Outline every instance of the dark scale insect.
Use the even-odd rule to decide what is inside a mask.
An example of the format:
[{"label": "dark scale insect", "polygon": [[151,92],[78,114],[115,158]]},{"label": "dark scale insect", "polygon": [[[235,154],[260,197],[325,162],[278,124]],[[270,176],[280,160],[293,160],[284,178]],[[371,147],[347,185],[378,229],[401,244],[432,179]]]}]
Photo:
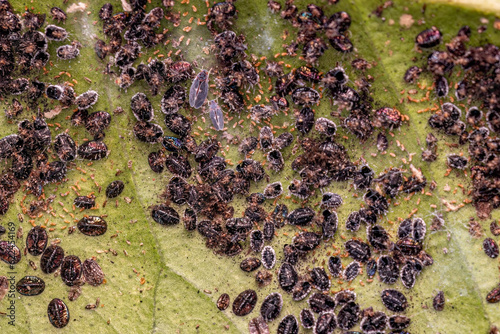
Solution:
[{"label": "dark scale insect", "polygon": [[165,164],[168,170],[173,174],[178,175],[184,178],[187,178],[191,176],[192,172],[191,166],[189,163],[188,159],[184,156],[173,153],[167,156]]},{"label": "dark scale insect", "polygon": [[109,153],[107,145],[101,141],[97,141],[94,140],[85,142],[78,147],[77,152],[79,156],[83,159],[92,160],[99,160],[105,158]]},{"label": "dark scale insect", "polygon": [[87,109],[94,105],[97,101],[99,96],[97,92],[93,90],[89,90],[89,91],[83,93],[76,97],[75,101],[76,107],[77,105],[78,109],[83,110]]},{"label": "dark scale insect", "polygon": [[354,261],[352,262],[346,266],[344,271],[342,274],[342,276],[345,281],[349,281],[349,282],[355,279],[359,274],[361,270],[361,267],[359,263],[360,262]]},{"label": "dark scale insect", "polygon": [[189,208],[186,208],[184,212],[183,220],[184,226],[186,230],[191,231],[196,230],[197,224],[197,217],[196,213],[193,209]]},{"label": "dark scale insect", "polygon": [[329,37],[329,41],[332,47],[336,50],[343,53],[348,53],[353,51],[354,47],[352,43],[346,36],[342,35],[337,35],[330,38]]},{"label": "dark scale insect", "polygon": [[465,169],[467,166],[467,160],[466,158],[456,154],[452,154],[447,156],[447,163],[451,168],[460,169]]},{"label": "dark scale insect", "polygon": [[54,245],[49,245],[45,250],[41,257],[40,262],[40,266],[42,271],[47,274],[50,274],[56,271],[60,266],[64,258],[64,250],[60,246]]},{"label": "dark scale insect", "polygon": [[33,296],[40,295],[45,289],[45,284],[44,280],[36,276],[25,276],[18,281],[16,285],[16,289],[19,294],[26,296]]},{"label": "dark scale insect", "polygon": [[264,224],[263,229],[264,240],[269,241],[270,241],[274,238],[275,228],[274,224],[272,221],[268,220],[266,220]]},{"label": "dark scale insect", "polygon": [[283,97],[287,95],[293,91],[296,86],[296,81],[295,74],[292,72],[289,73],[284,75],[280,77],[276,80],[275,87],[275,91],[277,95]]},{"label": "dark scale insect", "polygon": [[[98,58],[103,59],[104,59],[111,50],[111,46],[107,45],[106,44],[103,40],[99,39],[97,39],[94,45],[94,50]],[[121,36],[120,38],[120,44],[121,42]]]},{"label": "dark scale insect", "polygon": [[316,313],[329,312],[334,310],[336,303],[335,305],[335,300],[330,296],[326,294],[320,293],[313,293],[308,300],[308,303],[311,310]]},{"label": "dark scale insect", "polygon": [[209,78],[209,74],[206,70],[202,70],[194,79],[190,88],[189,97],[189,103],[192,108],[199,109],[203,105],[207,97],[209,88],[208,84]]},{"label": "dark scale insect", "polygon": [[281,294],[275,292],[268,295],[264,300],[261,306],[260,313],[262,317],[266,322],[270,322],[276,320],[279,315],[281,311],[283,304],[283,300]]},{"label": "dark scale insect", "polygon": [[68,36],[69,35],[67,31],[63,28],[53,25],[47,25],[45,29],[45,35],[47,39],[57,41],[61,41],[65,40]]},{"label": "dark scale insect", "polygon": [[45,14],[36,14],[29,11],[24,12],[24,26],[29,30],[38,30],[44,24],[46,16]]},{"label": "dark scale insect", "polygon": [[261,193],[251,193],[246,199],[247,202],[252,206],[260,205],[264,203],[265,203],[266,197]]},{"label": "dark scale insect", "polygon": [[313,127],[314,125],[314,117],[315,117],[314,113],[311,108],[307,107],[303,107],[295,116],[296,120],[296,127],[298,131],[305,135],[309,133]]},{"label": "dark scale insect", "polygon": [[294,138],[292,134],[288,132],[284,132],[274,139],[273,143],[273,147],[278,150],[282,150],[287,147],[291,145],[294,139]]},{"label": "dark scale insect", "polygon": [[13,265],[19,263],[21,259],[21,253],[19,248],[15,245],[7,241],[0,241],[0,260],[1,260],[8,264]]},{"label": "dark scale insect", "polygon": [[324,268],[320,267],[314,267],[310,273],[311,278],[313,286],[317,289],[323,291],[327,291],[330,289],[331,283],[329,278]]},{"label": "dark scale insect", "polygon": [[64,22],[67,18],[67,14],[60,8],[56,7],[52,7],[50,10],[50,14],[52,15],[53,20],[55,20],[59,22]]},{"label": "dark scale insect", "polygon": [[376,127],[382,127],[391,130],[396,129],[400,127],[402,123],[402,116],[398,110],[391,108],[387,107],[383,107],[375,111],[374,116],[373,125]]},{"label": "dark scale insect", "polygon": [[468,124],[475,126],[473,125],[478,125],[480,121],[483,117],[483,112],[477,108],[478,107],[473,106],[467,111],[466,118]]},{"label": "dark scale insect", "polygon": [[439,291],[433,299],[433,308],[437,311],[442,311],[444,310],[445,302],[445,298],[444,293],[443,291]]},{"label": "dark scale insect", "polygon": [[40,179],[45,182],[58,182],[62,180],[66,176],[67,170],[66,163],[59,161],[54,161],[49,163],[42,166],[40,172]]},{"label": "dark scale insect", "polygon": [[314,327],[314,333],[317,334],[332,334],[337,326],[337,322],[335,314],[332,312],[325,312],[320,314],[318,318]]},{"label": "dark scale insect", "polygon": [[60,274],[63,281],[66,285],[71,286],[75,285],[81,277],[82,273],[82,265],[81,261],[78,257],[73,255],[69,255],[64,258],[61,264],[61,270]]},{"label": "dark scale insect", "polygon": [[257,317],[259,318],[254,318],[249,321],[248,330],[249,328],[249,334],[268,334],[270,333],[268,325],[262,317]]},{"label": "dark scale insect", "polygon": [[282,154],[279,150],[271,150],[267,155],[267,160],[270,164],[270,168],[276,172],[277,172],[281,171],[284,167],[284,160]]},{"label": "dark scale insect", "polygon": [[422,244],[413,239],[414,238],[406,237],[408,238],[404,238],[397,241],[396,246],[399,251],[405,255],[410,256],[414,256],[418,254],[419,254],[422,249]]},{"label": "dark scale insect", "polygon": [[355,232],[359,230],[361,223],[361,218],[359,212],[355,211],[353,212],[351,212],[348,217],[345,225],[347,230],[352,231],[350,232]]},{"label": "dark scale insect", "polygon": [[342,305],[346,304],[350,302],[354,302],[356,299],[356,293],[350,290],[341,290],[335,294],[335,299],[336,305]]},{"label": "dark scale insect", "polygon": [[349,78],[345,71],[342,67],[336,67],[325,74],[322,80],[322,82],[325,86],[326,88],[333,89],[338,89],[338,87],[342,86],[347,83]]},{"label": "dark scale insect", "polygon": [[265,246],[262,251],[262,264],[264,268],[268,269],[272,269],[274,266],[276,262],[276,255],[274,249],[270,246]]},{"label": "dark scale insect", "polygon": [[355,189],[365,189],[369,187],[373,179],[374,173],[372,169],[367,165],[363,165],[358,172],[354,175],[353,182]]},{"label": "dark scale insect", "polygon": [[289,103],[286,97],[281,97],[277,95],[273,95],[270,99],[272,107],[273,107],[275,111],[280,111],[285,110],[289,108]]},{"label": "dark scale insect", "polygon": [[262,231],[258,230],[255,230],[250,233],[250,246],[253,252],[261,252],[262,249],[264,245],[264,237]]},{"label": "dark scale insect", "polygon": [[76,197],[74,201],[74,205],[79,208],[88,209],[90,209],[95,206],[95,196],[93,195],[89,195],[87,196],[80,196]]},{"label": "dark scale insect", "polygon": [[148,163],[152,171],[156,173],[161,173],[164,171],[166,159],[166,156],[164,152],[160,150],[161,151],[154,151],[149,153],[148,158]]},{"label": "dark scale insect", "polygon": [[435,81],[435,86],[436,96],[439,98],[443,98],[447,96],[449,91],[449,89],[448,82],[446,78],[442,76],[438,76]]},{"label": "dark scale insect", "polygon": [[54,327],[58,328],[62,328],[68,325],[70,319],[70,315],[69,310],[66,304],[60,299],[54,297],[48,305],[47,313],[50,322]]},{"label": "dark scale insect", "polygon": [[252,312],[257,302],[257,293],[253,290],[249,289],[242,292],[237,296],[233,302],[232,308],[233,312],[236,316],[244,316]]},{"label": "dark scale insect", "polygon": [[259,140],[260,146],[262,150],[267,151],[271,149],[273,145],[274,136],[272,131],[270,127],[269,126],[265,126],[263,127],[262,127],[259,133]]},{"label": "dark scale insect", "polygon": [[19,95],[23,93],[28,90],[29,86],[29,80],[25,78],[17,78],[7,83],[7,91],[12,95]]},{"label": "dark scale insect", "polygon": [[298,281],[298,275],[295,269],[290,263],[286,262],[284,262],[281,266],[278,273],[278,282],[280,286],[283,290],[287,292],[291,292],[297,283]]},{"label": "dark scale insect", "polygon": [[263,179],[265,174],[264,170],[260,162],[250,159],[246,159],[239,164],[237,165],[236,170],[241,174],[243,178],[256,182],[257,182]]},{"label": "dark scale insect", "polygon": [[108,128],[111,122],[111,115],[104,111],[98,111],[88,115],[88,116],[85,120],[85,128],[91,135],[95,135],[102,132],[107,128]]},{"label": "dark scale insect", "polygon": [[299,325],[297,320],[295,316],[291,315],[286,315],[280,322],[277,329],[277,334],[298,334],[299,332]]},{"label": "dark scale insect", "polygon": [[17,134],[12,134],[7,136],[0,139],[0,159],[4,159],[9,157],[14,153],[18,153],[22,151],[24,144],[24,139],[20,136]]},{"label": "dark scale insect", "polygon": [[324,239],[328,239],[333,238],[338,228],[338,217],[336,212],[334,211],[324,210],[322,213],[322,222],[320,223],[322,231],[322,236]]},{"label": "dark scale insect", "polygon": [[335,134],[337,129],[336,124],[332,121],[326,118],[322,117],[321,117],[316,120],[315,125],[315,130],[321,134],[326,136],[329,138],[333,137]]},{"label": "dark scale insect", "polygon": [[175,134],[181,137],[186,137],[191,131],[191,124],[189,120],[184,116],[180,114],[175,113],[175,114],[166,115],[165,120],[165,121],[167,128]]},{"label": "dark scale insect", "polygon": [[307,66],[300,66],[300,67],[296,69],[295,74],[296,78],[300,80],[303,80],[316,83],[320,82],[322,80],[322,76],[318,69],[315,68],[311,66],[305,65]]},{"label": "dark scale insect", "polygon": [[490,229],[491,233],[495,236],[499,236],[500,234],[500,227],[497,222],[495,220],[490,223]]},{"label": "dark scale insect", "polygon": [[355,326],[359,320],[360,316],[360,306],[353,301],[345,303],[341,308],[338,313],[337,320],[338,327],[344,330],[348,330]]},{"label": "dark scale insect", "polygon": [[16,179],[21,180],[26,180],[29,176],[33,168],[33,164],[31,156],[24,152],[19,153],[14,153],[12,156],[12,161],[11,170],[16,178]]},{"label": "dark scale insect", "polygon": [[489,292],[486,297],[487,302],[492,303],[496,303],[500,302],[500,285],[498,285],[498,286]]},{"label": "dark scale insect", "polygon": [[67,133],[64,132],[58,135],[57,135],[53,143],[54,149],[56,153],[61,160],[65,162],[72,161],[76,158],[77,152],[76,145],[74,141]]},{"label": "dark scale insect", "polygon": [[69,45],[64,45],[57,48],[56,53],[56,54],[60,59],[65,60],[70,60],[75,58],[79,56],[80,52],[78,45],[71,44]]},{"label": "dark scale insect", "polygon": [[430,28],[423,31],[417,35],[415,41],[418,47],[425,48],[430,48],[438,45],[441,41],[442,35],[440,31],[434,26]]},{"label": "dark scale insect", "polygon": [[244,214],[250,221],[257,223],[264,221],[267,215],[266,211],[261,207],[259,206],[251,206],[247,208],[246,207]]},{"label": "dark scale insect", "polygon": [[251,257],[244,259],[240,264],[240,269],[246,272],[251,272],[259,268],[260,267],[262,262],[257,258],[253,257]]},{"label": "dark scale insect", "polygon": [[289,224],[292,225],[301,226],[305,226],[310,225],[310,224],[315,216],[315,213],[313,209],[309,207],[303,207],[305,208],[300,208],[296,209],[291,212],[290,213],[287,218]]},{"label": "dark scale insect", "polygon": [[166,195],[167,199],[171,201],[175,204],[180,205],[185,204],[188,200],[190,195],[191,185],[184,180],[184,179],[180,177],[174,176],[170,180],[167,186]]},{"label": "dark scale insect", "polygon": [[497,258],[499,254],[499,247],[497,243],[491,238],[485,238],[483,242],[483,249],[486,255],[490,257],[491,258]]},{"label": "dark scale insect", "polygon": [[48,243],[48,237],[47,233],[45,229],[39,226],[35,226],[28,232],[26,240],[26,248],[29,254],[33,256],[38,256],[42,254],[46,248]]},{"label": "dark scale insect", "polygon": [[383,283],[390,284],[394,284],[397,280],[399,276],[399,269],[396,261],[391,256],[383,255],[379,257],[377,264],[377,268],[379,273],[380,279]]},{"label": "dark scale insect", "polygon": [[366,264],[366,269],[367,275],[370,279],[375,276],[377,269],[377,263],[374,259],[370,259]]},{"label": "dark scale insect", "polygon": [[294,301],[298,301],[302,300],[307,297],[307,295],[311,292],[312,288],[312,284],[308,281],[299,281],[295,286],[292,291],[292,298]]},{"label": "dark scale insect", "polygon": [[385,307],[391,311],[396,312],[403,312],[409,305],[407,299],[404,294],[396,290],[392,289],[386,289],[381,292],[381,300]]},{"label": "dark scale insect", "polygon": [[384,214],[388,211],[389,205],[386,198],[378,192],[372,189],[368,189],[363,198],[366,203],[369,207],[369,208],[375,212],[375,214]]},{"label": "dark scale insect", "polygon": [[77,226],[81,233],[88,236],[100,236],[104,234],[107,230],[107,222],[102,218],[98,216],[88,216],[83,218],[78,222]]},{"label": "dark scale insect", "polygon": [[306,252],[313,250],[320,244],[321,240],[321,236],[313,232],[301,232],[292,239],[293,243],[293,244],[299,251]]},{"label": "dark scale insect", "polygon": [[216,304],[218,309],[222,311],[226,310],[229,307],[230,303],[230,296],[226,293],[222,293],[218,299]]},{"label": "dark scale insect", "polygon": [[238,151],[243,154],[246,155],[257,148],[258,143],[258,139],[255,137],[248,137],[244,139],[243,139],[241,143],[238,148]]},{"label": "dark scale insect", "polygon": [[293,265],[297,264],[300,253],[296,247],[292,245],[285,244],[283,248],[284,259],[282,261],[287,262]]},{"label": "dark scale insect", "polygon": [[385,134],[381,133],[380,132],[377,136],[377,145],[376,143],[377,149],[381,152],[383,152],[387,150],[388,146],[388,140]]},{"label": "dark scale insect", "polygon": [[363,242],[356,239],[353,239],[346,242],[345,245],[346,250],[351,257],[356,261],[360,262],[365,263],[370,259],[371,255],[371,251],[369,245]]},{"label": "dark scale insect", "polygon": [[134,115],[138,121],[148,122],[152,120],[154,116],[153,108],[151,103],[147,97],[144,93],[136,93],[131,99],[131,109]]},{"label": "dark scale insect", "polygon": [[300,319],[302,327],[303,327],[306,329],[310,329],[314,327],[316,321],[315,318],[314,313],[309,309],[302,309],[300,313]]},{"label": "dark scale insect", "polygon": [[184,103],[186,99],[186,92],[185,88],[179,85],[174,85],[167,90],[163,96],[160,104],[162,112],[167,115],[170,114],[174,114],[178,112],[180,108]]},{"label": "dark scale insect", "polygon": [[71,125],[76,127],[77,126],[81,126],[85,124],[85,121],[88,116],[88,111],[86,110],[76,110],[71,116]]},{"label": "dark scale insect", "polygon": [[259,287],[264,287],[270,284],[272,280],[273,276],[269,271],[258,271],[255,277],[255,279]]},{"label": "dark scale insect", "polygon": [[410,325],[411,321],[411,319],[403,315],[393,315],[388,318],[388,322],[389,328],[396,331],[405,329],[406,328]]},{"label": "dark scale insect", "polygon": [[271,106],[267,105],[254,105],[250,110],[250,116],[252,120],[258,123],[259,123],[264,120],[267,119],[271,118],[275,113],[275,111]]},{"label": "dark scale insect", "polygon": [[328,268],[333,277],[340,277],[342,270],[342,265],[340,257],[336,256],[331,256],[328,260]]},{"label": "dark scale insect", "polygon": [[405,288],[409,289],[413,288],[414,285],[416,281],[416,277],[419,272],[415,268],[413,264],[409,263],[407,263],[402,267],[400,275],[402,284]]},{"label": "dark scale insect", "polygon": [[286,205],[284,204],[277,204],[271,215],[272,220],[276,228],[282,228],[285,224],[287,220],[288,214],[288,209]]},{"label": "dark scale insect", "polygon": [[389,236],[385,229],[379,225],[373,225],[367,227],[367,234],[368,240],[370,244],[373,248],[377,250],[384,251],[391,250],[393,247],[393,243],[390,241]]},{"label": "dark scale insect", "polygon": [[166,149],[171,152],[178,152],[184,148],[185,148],[184,142],[180,139],[175,137],[169,136],[165,136],[162,141],[162,146]]},{"label": "dark scale insect", "polygon": [[325,192],[322,197],[321,204],[322,207],[336,209],[342,205],[343,201],[341,196],[337,194],[329,192]]},{"label": "dark scale insect", "polygon": [[319,101],[320,96],[318,92],[315,90],[311,88],[307,87],[300,87],[295,89],[292,93],[292,101],[296,104],[301,106],[304,105],[310,105],[317,104]]},{"label": "dark scale insect", "polygon": [[319,57],[321,57],[328,48],[326,44],[323,40],[322,38],[314,38],[304,44],[303,49],[303,54],[306,62],[310,64],[316,63],[318,61]]},{"label": "dark scale insect", "polygon": [[157,124],[142,121],[138,121],[133,128],[133,132],[137,139],[143,142],[154,144],[162,140],[163,134],[163,129]]},{"label": "dark scale insect", "polygon": [[168,206],[163,204],[158,204],[160,205],[156,205],[152,208],[151,215],[154,221],[162,225],[175,225],[179,223],[180,221],[180,217],[176,210],[171,207]]},{"label": "dark scale insect", "polygon": [[384,333],[387,326],[387,321],[388,317],[384,312],[378,311],[372,311],[367,313],[363,318],[360,323],[360,329],[365,333]]},{"label": "dark scale insect", "polygon": [[122,180],[117,180],[112,182],[107,186],[105,193],[107,198],[115,198],[119,196],[123,191],[125,186]]},{"label": "dark scale insect", "polygon": [[263,192],[264,197],[268,199],[276,198],[277,197],[281,195],[283,191],[283,187],[281,183],[281,182],[278,181],[267,185]]},{"label": "dark scale insect", "polygon": [[85,282],[93,286],[97,286],[103,283],[104,279],[104,274],[101,268],[97,262],[95,260],[91,259],[87,259],[83,262],[82,267],[82,273],[83,277],[85,280]]}]

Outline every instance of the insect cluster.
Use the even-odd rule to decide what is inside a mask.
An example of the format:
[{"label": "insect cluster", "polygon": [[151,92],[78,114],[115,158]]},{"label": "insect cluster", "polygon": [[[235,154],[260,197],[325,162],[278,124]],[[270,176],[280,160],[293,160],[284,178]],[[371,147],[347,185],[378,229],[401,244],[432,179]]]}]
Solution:
[{"label": "insect cluster", "polygon": [[[447,157],[447,163],[450,169],[469,170],[471,174],[472,184],[471,198],[479,217],[484,219],[489,217],[492,210],[500,207],[500,188],[498,184],[498,175],[500,175],[499,140],[497,136],[500,131],[500,105],[498,101],[499,84],[497,78],[500,67],[500,51],[497,46],[490,44],[475,47],[467,46],[472,34],[471,28],[464,25],[446,45],[444,50],[435,50],[442,42],[442,34],[438,28],[434,26],[417,34],[415,41],[417,47],[428,53],[427,64],[421,68],[414,66],[409,68],[403,77],[406,82],[415,83],[421,72],[430,72],[434,77],[435,93],[438,99],[448,99],[452,102],[442,103],[440,109],[430,116],[428,124],[446,135],[458,137],[458,144],[462,146],[468,144],[469,158],[461,155],[452,154]],[[430,162],[435,161],[437,157],[437,138],[430,132],[426,139],[427,149],[422,154],[422,160]],[[488,256],[494,258],[498,257],[498,245],[491,237],[483,240],[483,249]],[[499,302],[497,287],[485,298],[490,302]],[[451,90],[448,81],[457,76],[458,81]],[[477,101],[482,104],[476,107]],[[459,101],[455,105],[454,100]],[[492,233],[496,229],[492,227]]]}]

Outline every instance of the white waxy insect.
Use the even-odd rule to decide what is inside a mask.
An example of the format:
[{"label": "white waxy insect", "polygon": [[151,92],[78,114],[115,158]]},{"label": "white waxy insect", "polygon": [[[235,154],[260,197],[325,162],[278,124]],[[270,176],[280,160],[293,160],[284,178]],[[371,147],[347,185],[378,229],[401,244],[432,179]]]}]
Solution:
[{"label": "white waxy insect", "polygon": [[204,103],[207,97],[208,93],[208,88],[209,74],[206,70],[202,70],[195,78],[192,83],[190,90],[189,96],[189,100],[190,106],[196,108],[194,109],[199,109]]},{"label": "white waxy insect", "polygon": [[224,126],[224,119],[222,111],[216,100],[212,100],[210,101],[209,102],[209,114],[213,125],[217,131],[219,131],[223,130]]}]

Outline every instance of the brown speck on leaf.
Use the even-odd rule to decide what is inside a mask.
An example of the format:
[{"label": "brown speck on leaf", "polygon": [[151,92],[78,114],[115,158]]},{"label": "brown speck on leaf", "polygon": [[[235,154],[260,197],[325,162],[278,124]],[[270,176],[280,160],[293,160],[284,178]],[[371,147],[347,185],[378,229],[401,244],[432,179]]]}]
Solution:
[{"label": "brown speck on leaf", "polygon": [[469,231],[470,235],[476,238],[480,238],[483,234],[482,229],[480,224],[472,218],[471,218],[468,225],[469,225]]},{"label": "brown speck on leaf", "polygon": [[400,26],[404,27],[405,28],[410,28],[414,23],[415,22],[411,14],[404,14],[400,16],[399,22]]}]

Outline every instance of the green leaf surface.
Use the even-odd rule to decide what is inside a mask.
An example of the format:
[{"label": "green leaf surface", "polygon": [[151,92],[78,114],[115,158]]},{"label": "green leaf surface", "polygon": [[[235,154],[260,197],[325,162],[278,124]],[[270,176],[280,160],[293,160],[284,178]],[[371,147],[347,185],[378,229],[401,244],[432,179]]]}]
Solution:
[{"label": "green leaf surface", "polygon": [[[51,63],[46,72],[32,73],[31,77],[50,83],[72,82],[77,94],[93,88],[101,95],[93,110],[105,110],[112,114],[112,122],[104,140],[111,152],[107,159],[90,164],[80,159],[69,169],[67,182],[45,186],[45,195],[57,195],[49,210],[31,222],[54,230],[49,232],[50,241],[59,238],[66,254],[78,255],[82,260],[94,256],[106,275],[106,283],[98,287],[83,285],[81,296],[74,302],[68,301],[68,289],[60,278],[34,271],[28,264],[29,259],[39,265],[39,259],[27,254],[14,269],[16,281],[26,275],[38,275],[46,281],[46,291],[35,297],[15,296],[15,327],[9,326],[7,316],[0,315],[1,333],[47,333],[56,331],[47,318],[47,304],[54,298],[63,298],[70,310],[71,320],[68,326],[57,331],[63,333],[229,333],[248,332],[248,321],[258,315],[260,303],[270,292],[279,290],[275,271],[272,283],[263,289],[257,287],[253,273],[240,271],[239,263],[247,254],[246,250],[234,258],[215,255],[197,232],[188,232],[182,226],[168,227],[158,225],[150,217],[151,206],[162,202],[161,194],[172,175],[167,172],[155,175],[148,166],[147,154],[160,149],[160,144],[151,145],[139,142],[131,132],[136,120],[130,110],[130,96],[143,90],[152,100],[156,112],[156,122],[166,128],[158,105],[166,86],[153,98],[144,81],[134,83],[126,92],[114,84],[116,77],[103,74],[106,63],[99,60],[93,50],[95,37],[104,38],[98,12],[104,1],[89,1],[85,12],[71,13],[63,26],[70,32],[70,40],[78,40],[83,46],[79,57],[70,61],[56,59],[55,49],[66,42],[50,42]],[[440,103],[431,90],[429,100],[418,103],[409,102],[408,96],[418,99],[425,97],[426,91],[405,83],[402,78],[407,68],[413,64],[423,66],[430,51],[416,52],[413,38],[425,28],[435,25],[443,32],[445,42],[449,41],[463,25],[468,24],[473,32],[470,45],[475,46],[487,43],[500,44],[500,32],[493,27],[495,16],[445,4],[430,3],[410,2],[397,0],[378,17],[371,12],[384,2],[372,0],[342,1],[336,5],[329,5],[324,0],[319,2],[328,16],[343,9],[352,16],[351,35],[356,51],[345,56],[330,48],[320,59],[318,68],[324,72],[339,64],[345,67],[352,83],[363,74],[351,68],[351,60],[360,57],[375,65],[365,73],[374,77],[371,88],[374,109],[385,106],[395,107],[410,119],[391,137],[387,154],[379,153],[375,146],[376,131],[369,141],[362,143],[341,127],[336,140],[347,148],[352,161],[369,163],[377,175],[390,166],[405,168],[411,175],[410,164],[421,169],[428,181],[435,180],[438,187],[428,194],[400,195],[394,200],[389,213],[379,221],[395,240],[399,218],[405,218],[416,209],[414,216],[423,218],[429,227],[424,248],[434,257],[434,265],[425,269],[412,290],[406,290],[399,281],[394,287],[409,296],[410,306],[406,314],[412,318],[411,333],[487,333],[491,325],[500,325],[500,311],[497,304],[487,304],[485,295],[498,284],[498,260],[489,259],[482,250],[482,238],[473,238],[468,231],[469,217],[477,217],[474,209],[469,203],[455,212],[448,211],[442,200],[463,203],[471,180],[460,171],[445,177],[447,153],[466,153],[467,146],[449,147],[444,143],[456,143],[457,139],[431,130],[427,123],[430,112],[417,113]],[[239,12],[233,30],[246,35],[247,55],[281,61],[293,68],[306,63],[297,57],[281,56],[274,59],[296,36],[296,28],[268,10],[264,0],[248,1],[240,0],[235,3]],[[177,1],[173,11],[181,13],[182,23],[177,27],[166,21],[170,43],[146,50],[135,64],[147,62],[148,58],[180,50],[187,61],[196,61],[199,67],[207,69],[216,65],[214,53],[206,53],[213,41],[205,25],[196,25],[198,17],[202,22],[207,12],[206,2],[191,0],[188,4]],[[301,273],[315,266],[323,266],[330,254],[343,249],[344,241],[355,236],[367,240],[363,228],[354,235],[343,227],[348,214],[360,208],[363,192],[352,188],[352,182],[340,182],[323,190],[341,194],[345,202],[338,210],[340,228],[334,240],[326,242],[298,266]],[[372,306],[377,310],[387,311],[380,301],[380,291],[389,287],[375,278],[370,284],[364,272],[349,285],[332,279],[332,292],[353,287],[362,308]],[[257,290],[259,301],[253,312],[245,317],[236,317],[229,308],[221,313],[215,304],[220,294],[226,292],[234,299],[240,292],[250,288]],[[180,112],[194,120],[193,131],[199,132],[198,143],[209,136],[218,136],[226,158],[236,165],[243,157],[212,128],[208,115],[187,107]],[[25,214],[21,223],[17,215],[36,198],[19,191],[5,216],[0,217],[3,227],[10,221],[23,228],[24,237],[15,241],[22,250],[32,217]],[[87,237],[77,231],[69,236],[67,230],[85,214],[107,215],[108,232],[101,237]],[[259,131],[243,111],[240,115],[225,113],[228,133],[243,138],[250,134],[257,136]],[[50,121],[53,137],[65,130],[79,143],[91,138],[85,129],[71,127],[67,119],[73,110],[67,109]],[[296,174],[289,166],[297,153],[290,147],[284,150],[285,170],[279,174],[266,169],[270,182],[281,180],[285,189]],[[433,132],[439,139],[438,159],[432,163],[423,162],[420,157],[428,132]],[[45,13],[54,5],[67,9],[72,3],[42,1],[30,2],[10,0],[19,14],[26,6]],[[71,207],[77,193],[84,195],[95,192],[99,208],[82,212]],[[282,248],[298,230],[286,225],[272,243],[281,262]],[[26,111],[12,122],[1,116],[0,137],[16,132],[17,122],[35,114],[34,110]],[[273,116],[271,121],[278,134],[294,126],[293,112]],[[125,191],[116,199],[105,201],[104,188],[116,178],[125,182]],[[269,96],[268,79],[263,72],[265,60],[260,60],[262,92],[259,87],[248,88],[248,96]],[[284,303],[281,315],[298,314],[307,301],[295,302],[283,292]],[[337,108],[324,96],[320,105],[314,109],[317,116],[328,116],[339,125],[339,118],[329,116]],[[438,290],[443,290],[446,298],[445,310],[437,313],[432,307],[432,298]],[[446,223],[443,231],[429,232],[431,220],[436,213],[442,213]],[[236,217],[242,216],[246,203],[244,197],[238,195],[233,202]],[[410,14],[415,22],[410,28],[401,28],[399,21],[402,14]],[[298,202],[284,196],[278,201],[292,208],[300,206]],[[486,33],[477,34],[481,17],[488,20]],[[433,84],[431,75],[423,75],[419,82],[429,87]],[[320,191],[308,203],[319,211]],[[251,192],[262,191],[266,184],[265,180],[252,185]],[[480,221],[484,235],[490,236],[489,220]],[[86,310],[85,305],[94,303],[98,297],[101,303],[96,310]],[[5,313],[10,301],[7,297],[0,304],[0,311]],[[13,98],[8,96],[1,101],[2,108],[8,108]],[[8,266],[1,263],[0,274],[10,276]],[[252,158],[262,161],[266,158],[258,150]],[[295,1],[301,11],[310,1]],[[126,110],[122,115],[112,113],[119,106]],[[272,201],[263,205],[268,212],[274,208]],[[158,1],[151,1],[147,9],[162,5]],[[271,332],[275,332],[279,321],[270,323]],[[119,1],[112,1],[117,12],[121,6]],[[417,95],[408,95],[409,89],[417,89]],[[500,219],[498,210],[493,212],[493,219]],[[218,96],[213,87],[209,99]],[[49,102],[49,109],[55,108],[59,103]],[[188,32],[181,30],[188,25],[193,29]],[[46,24],[54,23],[48,15]],[[343,257],[344,266],[351,261]],[[177,210],[182,215],[185,207]],[[458,78],[449,78],[455,84]]]}]

